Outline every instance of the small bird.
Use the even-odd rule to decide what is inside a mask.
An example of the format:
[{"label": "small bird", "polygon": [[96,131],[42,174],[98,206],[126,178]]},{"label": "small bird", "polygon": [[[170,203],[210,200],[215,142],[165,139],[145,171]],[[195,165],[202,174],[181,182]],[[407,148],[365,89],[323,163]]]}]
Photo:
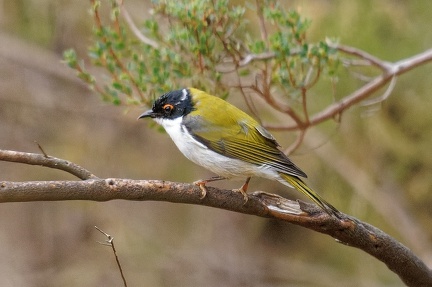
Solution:
[{"label": "small bird", "polygon": [[204,180],[193,182],[202,189],[202,199],[206,194],[206,183],[218,180],[243,177],[246,181],[238,191],[242,193],[246,204],[248,198],[246,192],[251,177],[260,177],[278,181],[286,186],[293,187],[307,196],[330,215],[337,215],[339,211],[306,185],[300,177],[308,176],[299,168],[279,149],[279,145],[273,136],[255,120],[247,114],[229,103],[215,96],[210,95],[203,91],[193,88],[185,88],[168,92],[157,99],[151,109],[141,114],[138,119],[150,117],[163,126],[180,151],[191,161],[217,174],[217,176]]}]

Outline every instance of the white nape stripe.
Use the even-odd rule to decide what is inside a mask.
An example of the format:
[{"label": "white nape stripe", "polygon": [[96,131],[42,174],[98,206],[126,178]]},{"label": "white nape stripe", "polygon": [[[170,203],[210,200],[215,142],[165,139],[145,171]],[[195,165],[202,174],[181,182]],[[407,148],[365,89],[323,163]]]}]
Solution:
[{"label": "white nape stripe", "polygon": [[182,94],[183,94],[180,100],[183,101],[186,99],[188,92],[186,88],[182,90]]}]

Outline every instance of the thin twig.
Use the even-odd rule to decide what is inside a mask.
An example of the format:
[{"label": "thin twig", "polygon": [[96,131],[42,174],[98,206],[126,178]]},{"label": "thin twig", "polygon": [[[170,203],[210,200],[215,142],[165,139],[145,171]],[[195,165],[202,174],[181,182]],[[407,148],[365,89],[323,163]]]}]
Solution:
[{"label": "thin twig", "polygon": [[[133,85],[132,85],[142,101],[144,102],[148,102],[147,98],[145,96],[139,87],[139,85],[129,69],[127,69],[123,62],[122,62],[118,56],[118,54],[114,50],[111,45],[108,44],[108,41],[106,36],[104,36],[100,39],[105,43],[103,44],[107,44],[108,50],[109,55],[112,57],[116,64],[128,77],[130,81]],[[98,8],[95,6],[94,12],[94,16],[95,22],[98,28],[102,31],[103,31],[103,26],[99,12]],[[111,75],[113,76],[116,81],[120,81],[116,72],[111,71]],[[94,5],[95,0],[91,0],[92,4]]]},{"label": "thin twig", "polygon": [[300,130],[298,135],[297,136],[296,141],[287,148],[284,152],[286,155],[290,155],[291,154],[301,145],[305,136],[306,130],[304,129],[302,130]]},{"label": "thin twig", "polygon": [[[310,117],[310,126],[318,125],[326,120],[339,117],[342,113],[350,107],[364,100],[384,86],[395,77],[407,72],[419,66],[432,61],[432,48],[421,53],[395,63],[388,65],[387,62],[382,62],[379,66],[388,68],[385,73],[377,77],[341,100],[330,105],[320,112]],[[286,130],[284,131],[297,130],[304,128],[297,124],[280,127],[274,126],[273,129]],[[372,60],[376,62],[376,59]]]},{"label": "thin twig", "polygon": [[374,79],[374,77],[368,76],[365,75],[359,72],[354,71],[350,70],[349,72],[353,77],[354,78],[359,80],[363,82],[369,82]]},{"label": "thin twig", "polygon": [[345,58],[341,58],[340,60],[343,66],[345,67],[356,66],[360,66],[362,67],[367,66],[371,66],[371,63],[368,61],[363,59]]},{"label": "thin twig", "polygon": [[143,43],[148,45],[155,49],[159,49],[159,45],[158,42],[154,41],[155,40],[149,38],[142,33],[141,33],[140,29],[136,26],[132,18],[127,10],[124,6],[122,0],[119,4],[120,8],[120,11],[128,26],[136,37]]},{"label": "thin twig", "polygon": [[[246,66],[251,63],[258,60],[269,60],[275,58],[276,54],[272,51],[268,51],[258,54],[253,54],[253,53],[245,55],[241,61],[239,61],[239,67],[243,67]],[[293,48],[292,50],[291,48],[289,55],[286,55],[286,57],[290,57],[299,54],[301,50],[298,48]]]},{"label": "thin twig", "polygon": [[249,87],[245,87],[251,89],[261,96],[268,104],[276,110],[286,114],[290,116],[294,121],[297,128],[305,126],[301,118],[297,114],[290,106],[280,102],[275,99],[270,93],[266,94],[263,93],[257,86],[258,85],[252,85]]},{"label": "thin twig", "polygon": [[263,4],[261,0],[256,0],[256,7],[259,25],[261,36],[261,40],[264,42],[266,46],[266,50],[270,49],[269,48],[269,43],[268,34],[267,30],[263,13],[263,9],[262,4]]},{"label": "thin twig", "polygon": [[309,125],[309,115],[307,105],[307,88],[303,88],[305,87],[301,88],[302,107],[303,115],[305,119],[304,122],[306,127],[307,126]]},{"label": "thin twig", "polygon": [[119,270],[123,281],[124,286],[127,287],[127,284],[125,276],[124,276],[120,261],[119,260],[114,244],[114,237],[113,237],[102,230],[96,226],[94,226],[96,229],[107,237],[107,240],[104,242],[97,242],[99,243],[111,247]]},{"label": "thin twig", "polygon": [[239,67],[242,67],[247,65],[254,61],[259,60],[267,60],[271,59],[275,57],[275,53],[273,52],[263,52],[265,53],[255,54],[249,54],[245,55],[243,59],[240,61],[239,62]]},{"label": "thin twig", "polygon": [[[329,119],[340,119],[341,114],[350,107],[362,101],[384,86],[390,81],[394,81],[394,78],[419,66],[432,61],[432,48],[412,57],[393,63],[383,61],[362,50],[347,46],[334,44],[329,46],[337,49],[342,52],[358,57],[381,69],[384,73],[370,81],[362,87],[351,94],[334,103],[311,117],[309,122],[306,127],[304,122],[300,119],[290,107],[274,102],[273,97],[264,98],[270,105],[277,110],[287,114],[294,119],[295,123],[283,126],[271,125],[267,125],[268,129],[288,131],[304,129],[321,123]],[[243,60],[239,62],[240,67],[246,65],[255,60],[264,60],[273,58],[274,54],[270,52],[261,54],[248,54]],[[380,101],[384,100],[389,97],[393,85],[391,83],[387,92],[376,100]],[[254,91],[258,87],[251,86]]]},{"label": "thin twig", "polygon": [[243,87],[241,86],[237,87],[239,88],[241,95],[242,95],[249,110],[253,115],[257,121],[261,124],[261,119],[258,113],[253,101],[249,98],[251,97],[247,95],[246,94]]},{"label": "thin twig", "polygon": [[237,85],[236,88],[238,88],[240,92],[241,96],[242,95],[249,110],[254,116],[256,120],[261,123],[261,119],[252,100],[247,96],[241,81],[241,77],[238,69],[235,69],[237,81]]},{"label": "thin twig", "polygon": [[387,71],[392,68],[392,63],[384,61],[360,49],[349,46],[338,44],[329,44],[329,47],[334,48],[344,53],[355,56],[362,59],[367,61],[371,64],[379,68],[383,71]]},{"label": "thin twig", "polygon": [[366,100],[361,104],[364,106],[368,106],[380,103],[386,100],[391,94],[396,84],[397,76],[393,76],[391,80],[389,85],[385,92],[380,96],[372,99]]},{"label": "thin twig", "polygon": [[37,145],[39,149],[46,158],[48,158],[49,157],[40,144],[36,141],[34,141]]}]

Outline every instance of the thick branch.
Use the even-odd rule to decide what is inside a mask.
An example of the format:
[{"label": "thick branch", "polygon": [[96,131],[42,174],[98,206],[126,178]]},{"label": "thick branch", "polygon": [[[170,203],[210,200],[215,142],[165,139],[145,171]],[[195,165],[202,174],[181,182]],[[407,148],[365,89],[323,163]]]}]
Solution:
[{"label": "thick branch", "polygon": [[278,196],[261,192],[250,193],[248,202],[244,205],[243,196],[236,192],[209,187],[206,198],[200,200],[201,190],[194,185],[155,180],[99,179],[91,179],[83,181],[47,181],[25,182],[0,182],[0,202],[48,201],[69,200],[81,200],[104,201],[118,199],[142,201],[150,200],[192,204],[209,206],[252,215],[283,220],[301,226],[329,235],[346,245],[358,248],[370,254],[386,264],[393,271],[409,286],[432,286],[432,271],[407,248],[380,230],[366,223],[360,221],[350,216],[342,214],[340,220],[330,216],[314,205],[306,203],[297,203]]},{"label": "thick branch", "polygon": [[64,181],[0,182],[0,202],[56,201],[65,200],[80,200],[105,201],[117,199],[141,201],[164,201],[209,206],[252,215],[282,220],[314,230],[331,236],[344,244],[358,248],[370,254],[383,262],[409,286],[432,286],[432,271],[406,247],[395,240],[380,230],[351,216],[341,214],[340,219],[331,216],[312,204],[291,201],[276,195],[260,192],[256,192],[249,195],[249,199],[245,205],[243,196],[236,192],[209,187],[205,198],[201,199],[201,189],[194,185],[156,180],[99,179],[88,171],[77,165],[64,160],[44,155],[4,150],[0,150],[0,160],[44,166],[63,170],[85,180],[81,181]]}]

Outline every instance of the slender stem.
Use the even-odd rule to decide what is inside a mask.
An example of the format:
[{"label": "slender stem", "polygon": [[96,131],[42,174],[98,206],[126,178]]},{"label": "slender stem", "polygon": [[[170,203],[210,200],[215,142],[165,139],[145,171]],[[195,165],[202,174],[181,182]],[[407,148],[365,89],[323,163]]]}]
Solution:
[{"label": "slender stem", "polygon": [[266,50],[270,49],[269,48],[269,43],[268,34],[263,13],[262,0],[256,0],[256,2],[257,12],[259,25],[261,36],[262,41],[264,42],[266,46]]},{"label": "slender stem", "polygon": [[120,10],[120,11],[128,26],[136,37],[143,43],[148,45],[155,49],[159,49],[159,44],[155,41],[154,40],[149,38],[143,34],[135,24],[132,18],[127,10],[124,6],[123,1],[119,2]]},{"label": "slender stem", "polygon": [[293,153],[302,143],[303,142],[306,131],[307,130],[304,129],[300,130],[298,135],[297,136],[296,141],[287,148],[284,152],[287,155],[289,155]]},{"label": "slender stem", "polygon": [[330,44],[329,46],[333,48],[335,48],[341,52],[354,56],[355,56],[363,60],[365,60],[371,64],[379,68],[383,71],[387,71],[388,70],[392,67],[392,63],[384,61],[370,54],[365,51],[349,46],[338,44]]},{"label": "slender stem", "polygon": [[123,270],[116,251],[114,243],[114,237],[108,234],[96,226],[94,226],[97,230],[106,236],[107,238],[106,242],[102,243],[104,245],[110,246],[112,250],[115,257],[116,263],[119,270],[120,274],[122,278],[123,284],[126,287],[127,287],[127,284],[126,279],[124,275]]},{"label": "slender stem", "polygon": [[[108,41],[106,36],[104,36],[101,38],[104,43],[107,44],[108,50],[109,55],[113,58],[117,66],[126,74],[127,74],[132,84],[132,85],[142,101],[144,102],[148,102],[145,96],[139,87],[139,85],[136,81],[134,76],[131,73],[125,66],[111,46],[112,45],[108,45]],[[98,8],[96,7],[94,10],[94,14],[95,22],[98,28],[102,31],[103,27],[103,25],[100,17]],[[117,74],[118,73],[112,72],[111,73],[111,74],[117,82],[118,81],[119,81]],[[95,0],[91,0],[91,1],[94,5]]]},{"label": "slender stem", "polygon": [[305,87],[301,88],[302,104],[302,106],[303,114],[305,118],[304,122],[305,124],[305,129],[308,125],[309,127],[309,116],[307,106],[307,88],[303,88]]}]

